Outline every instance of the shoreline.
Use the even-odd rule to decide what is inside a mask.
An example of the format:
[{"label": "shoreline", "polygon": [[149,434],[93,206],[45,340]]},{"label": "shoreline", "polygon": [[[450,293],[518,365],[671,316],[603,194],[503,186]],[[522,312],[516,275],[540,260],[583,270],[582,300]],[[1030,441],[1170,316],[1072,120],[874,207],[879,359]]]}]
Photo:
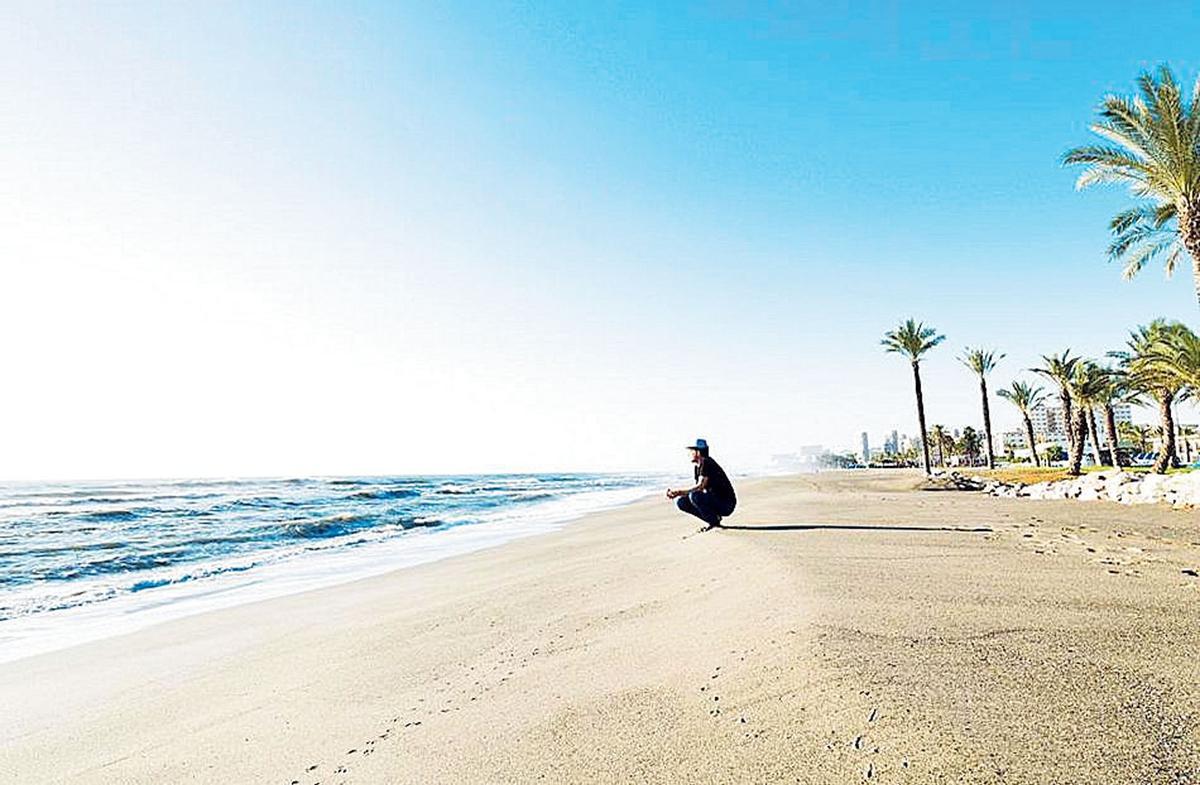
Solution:
[{"label": "shoreline", "polygon": [[785,781],[1011,782],[1102,781],[1113,783],[1185,782],[1200,775],[1200,736],[1191,709],[1200,702],[1200,623],[1194,611],[1200,584],[1179,571],[1200,561],[1200,536],[1174,511],[993,498],[975,493],[918,493],[916,474],[855,472],[744,480],[730,528],[702,534],[667,503],[649,499],[582,519],[554,533],[342,585],[188,617],[126,635],[0,665],[0,701],[13,708],[0,723],[0,770],[20,781],[367,783]]},{"label": "shoreline", "polygon": [[[195,580],[173,582],[144,591],[133,590],[102,601],[0,620],[0,664],[129,633],[182,618],[353,582],[502,545],[510,541],[551,533],[588,516],[635,503],[653,494],[656,487],[649,484],[617,490],[584,491],[550,500],[511,519],[483,520],[433,531],[414,530],[398,537],[358,547],[343,547],[260,564],[257,560],[272,553],[246,555],[247,567]],[[204,562],[192,566],[203,569]]]}]

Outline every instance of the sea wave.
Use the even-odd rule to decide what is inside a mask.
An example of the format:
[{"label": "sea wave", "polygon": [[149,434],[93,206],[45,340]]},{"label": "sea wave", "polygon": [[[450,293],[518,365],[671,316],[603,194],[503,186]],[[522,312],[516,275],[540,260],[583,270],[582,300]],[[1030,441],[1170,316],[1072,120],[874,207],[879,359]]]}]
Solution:
[{"label": "sea wave", "polygon": [[420,495],[420,491],[410,488],[394,488],[396,489],[375,490],[359,491],[350,495],[350,498],[358,499],[381,500],[390,500],[416,497]]},{"label": "sea wave", "polygon": [[637,498],[651,483],[645,475],[553,475],[407,477],[174,480],[148,482],[0,485],[0,661],[51,645],[48,641],[111,635],[113,630],[220,605],[347,580],[548,530],[583,513]]}]

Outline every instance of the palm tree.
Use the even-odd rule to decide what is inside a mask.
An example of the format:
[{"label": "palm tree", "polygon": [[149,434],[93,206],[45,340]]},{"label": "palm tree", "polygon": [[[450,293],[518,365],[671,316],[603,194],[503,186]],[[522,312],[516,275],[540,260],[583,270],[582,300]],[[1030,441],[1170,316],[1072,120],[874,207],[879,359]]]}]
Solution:
[{"label": "palm tree", "polygon": [[979,435],[971,426],[965,426],[957,445],[958,451],[962,453],[970,466],[977,466],[982,445]]},{"label": "palm tree", "polygon": [[1124,432],[1126,438],[1137,446],[1139,454],[1149,452],[1150,448],[1150,441],[1154,431],[1154,427],[1142,424],[1122,423],[1118,426],[1120,432]]},{"label": "palm tree", "polygon": [[1174,401],[1188,389],[1178,362],[1187,358],[1176,353],[1172,347],[1186,342],[1186,335],[1192,332],[1181,323],[1159,319],[1132,332],[1125,351],[1110,353],[1121,362],[1122,373],[1130,388],[1154,400],[1159,407],[1162,447],[1153,466],[1153,471],[1160,474],[1177,464],[1174,418],[1172,408]]},{"label": "palm tree", "polygon": [[950,436],[942,425],[935,424],[929,434],[929,440],[937,447],[937,463],[939,467],[945,467],[946,461],[947,444],[950,440]]},{"label": "palm tree", "polygon": [[1195,426],[1180,425],[1180,440],[1184,449],[1184,460],[1185,464],[1192,465],[1193,453],[1192,453],[1194,438],[1197,431]]},{"label": "palm tree", "polygon": [[1078,407],[1073,406],[1073,387],[1075,383],[1075,366],[1080,364],[1078,356],[1070,356],[1070,348],[1061,354],[1042,355],[1045,366],[1031,369],[1034,373],[1039,373],[1058,385],[1058,396],[1062,401],[1063,430],[1067,430],[1067,442],[1070,461],[1068,472],[1078,475],[1084,458],[1085,433],[1087,429]]},{"label": "palm tree", "polygon": [[1191,257],[1196,295],[1200,302],[1200,78],[1187,98],[1169,66],[1163,64],[1154,73],[1144,72],[1138,77],[1138,97],[1107,96],[1099,110],[1099,119],[1089,128],[1106,142],[1076,147],[1063,155],[1063,164],[1086,166],[1077,181],[1077,189],[1108,183],[1126,183],[1139,203],[1115,216],[1109,224],[1114,237],[1108,251],[1111,259],[1125,261],[1124,276],[1129,279],[1149,261],[1165,252],[1167,273],[1171,273],[1184,252]]},{"label": "palm tree", "polygon": [[1172,328],[1164,333],[1161,340],[1149,346],[1145,353],[1145,359],[1149,365],[1172,377],[1192,395],[1200,394],[1200,337],[1184,325],[1176,323]]},{"label": "palm tree", "polygon": [[1036,387],[1020,381],[1013,381],[1010,388],[999,390],[997,394],[1009,401],[1020,410],[1025,426],[1027,439],[1034,464],[1040,468],[1041,463],[1037,452],[1034,432],[1030,415],[1031,410],[1044,403],[1045,394],[1041,386]]},{"label": "palm tree", "polygon": [[1073,476],[1081,475],[1083,454],[1088,435],[1087,422],[1087,408],[1079,399],[1079,379],[1072,380],[1069,394],[1072,399],[1076,400],[1076,404],[1073,408],[1072,416],[1069,420],[1070,446],[1068,465],[1068,473]]},{"label": "palm tree", "polygon": [[1111,461],[1114,469],[1120,469],[1119,445],[1120,441],[1115,415],[1114,402],[1132,402],[1131,397],[1120,374],[1111,368],[1104,368],[1106,383],[1102,403],[1105,419]]},{"label": "palm tree", "polygon": [[1091,360],[1086,360],[1079,363],[1075,369],[1074,389],[1087,426],[1087,433],[1090,437],[1094,464],[1099,467],[1102,462],[1099,447],[1099,436],[1094,410],[1108,400],[1109,382],[1105,370]]},{"label": "palm tree", "polygon": [[[1177,399],[1200,398],[1200,337],[1188,327],[1179,324],[1164,334],[1163,339],[1149,348],[1146,354],[1147,363],[1165,375],[1175,380],[1182,387]],[[1191,448],[1184,425],[1177,429],[1183,449],[1185,462],[1191,463]]]},{"label": "palm tree", "polygon": [[962,363],[979,377],[980,391],[982,404],[987,464],[988,469],[995,469],[992,431],[986,377],[995,367],[999,360],[1003,359],[1005,355],[991,351],[967,348],[960,360]]},{"label": "palm tree", "polygon": [[887,332],[881,342],[887,352],[901,354],[909,359],[913,373],[918,416],[919,432],[922,436],[924,469],[927,474],[931,473],[929,450],[919,366],[922,356],[946,339],[944,335],[939,335],[936,330],[912,319],[909,319],[899,325],[897,330]]},{"label": "palm tree", "polygon": [[1054,442],[1047,447],[1045,455],[1045,459],[1048,465],[1053,463],[1055,461],[1062,460],[1066,457],[1066,453],[1061,446]]}]

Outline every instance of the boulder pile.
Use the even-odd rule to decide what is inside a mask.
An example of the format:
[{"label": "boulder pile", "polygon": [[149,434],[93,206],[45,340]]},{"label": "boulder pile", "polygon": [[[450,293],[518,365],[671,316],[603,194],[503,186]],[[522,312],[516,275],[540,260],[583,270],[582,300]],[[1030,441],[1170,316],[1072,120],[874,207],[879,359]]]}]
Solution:
[{"label": "boulder pile", "polygon": [[1058,481],[1033,484],[1007,483],[979,476],[967,477],[959,476],[958,481],[965,481],[977,486],[983,492],[1002,497],[1044,499],[1074,499],[1082,501],[1111,501],[1129,505],[1167,503],[1178,509],[1200,507],[1200,471],[1167,475],[1118,471],[1107,471],[1086,474],[1073,478]]}]

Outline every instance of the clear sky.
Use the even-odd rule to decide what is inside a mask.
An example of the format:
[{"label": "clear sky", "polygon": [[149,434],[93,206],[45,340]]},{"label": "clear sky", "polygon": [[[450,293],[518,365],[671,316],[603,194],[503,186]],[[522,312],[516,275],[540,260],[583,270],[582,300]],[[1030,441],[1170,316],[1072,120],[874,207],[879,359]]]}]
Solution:
[{"label": "clear sky", "polygon": [[[657,468],[679,464],[681,444],[704,435],[734,471],[804,444],[855,445],[859,432],[915,431],[908,366],[879,348],[881,334],[908,315],[934,323],[949,339],[926,363],[929,421],[956,427],[979,420],[974,382],[954,358],[966,344],[993,346],[1008,354],[995,384],[1063,347],[1095,355],[1117,346],[1128,328],[1159,315],[1198,322],[1188,275],[1166,282],[1158,268],[1129,283],[1104,258],[1107,217],[1126,202],[1121,190],[1078,193],[1057,160],[1065,148],[1085,141],[1094,108],[1106,92],[1130,92],[1139,70],[1166,60],[1191,84],[1200,22],[1192,3],[717,3],[643,8],[643,4],[27,3],[0,6],[0,319],[5,373],[0,393],[0,478],[322,474]],[[1016,422],[997,400],[998,426]]]}]

